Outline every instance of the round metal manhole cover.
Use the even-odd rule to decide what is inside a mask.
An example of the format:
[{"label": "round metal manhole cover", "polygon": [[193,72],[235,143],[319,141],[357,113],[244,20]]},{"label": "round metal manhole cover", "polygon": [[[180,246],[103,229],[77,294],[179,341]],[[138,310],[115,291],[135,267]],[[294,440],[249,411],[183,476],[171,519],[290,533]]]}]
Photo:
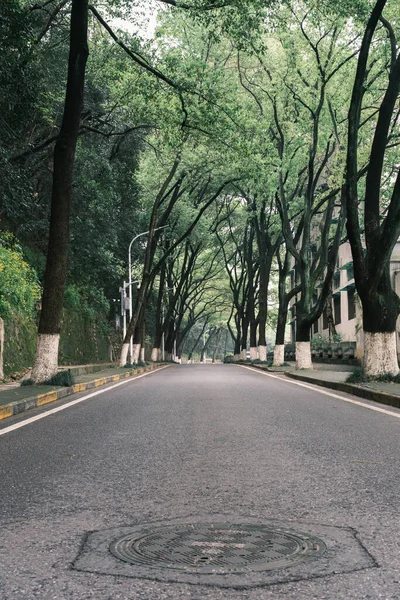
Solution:
[{"label": "round metal manhole cover", "polygon": [[197,523],[198,524],[173,525],[144,530],[129,534],[113,542],[110,546],[111,553],[117,558],[133,565],[176,570],[201,574],[214,573],[240,573],[254,571],[262,571],[289,567],[321,556],[327,548],[320,539],[304,533],[263,525],[213,523],[215,524]]}]

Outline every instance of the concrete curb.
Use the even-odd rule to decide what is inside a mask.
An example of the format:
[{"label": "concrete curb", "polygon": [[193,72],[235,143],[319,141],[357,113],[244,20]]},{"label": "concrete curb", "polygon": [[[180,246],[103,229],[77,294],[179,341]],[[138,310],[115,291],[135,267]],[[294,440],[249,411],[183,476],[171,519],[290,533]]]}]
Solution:
[{"label": "concrete curb", "polygon": [[281,367],[283,368],[278,367],[272,368],[265,365],[254,364],[248,363],[250,364],[240,363],[231,363],[241,366],[247,366],[253,368],[258,369],[262,371],[266,371],[272,373],[281,373],[285,374],[289,371],[287,371],[287,367]]},{"label": "concrete curb", "polygon": [[128,378],[147,372],[155,371],[170,365],[163,365],[149,365],[145,367],[139,367],[135,369],[128,370],[124,373],[103,377],[84,383],[78,383],[70,387],[66,387],[12,402],[8,404],[0,406],[0,421],[6,418],[17,415],[28,410],[41,406],[80,392],[99,387]]},{"label": "concrete curb", "polygon": [[352,384],[341,382],[336,382],[319,379],[305,375],[286,371],[285,375],[290,378],[342,392],[348,393],[382,404],[391,406],[396,408],[400,408],[400,396],[396,396],[383,392]]}]

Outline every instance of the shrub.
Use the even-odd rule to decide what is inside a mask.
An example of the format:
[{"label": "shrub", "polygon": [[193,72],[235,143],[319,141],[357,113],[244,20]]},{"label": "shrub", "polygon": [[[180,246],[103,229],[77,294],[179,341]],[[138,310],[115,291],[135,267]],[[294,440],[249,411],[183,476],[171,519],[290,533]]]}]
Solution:
[{"label": "shrub", "polygon": [[400,383],[400,373],[396,375],[391,374],[387,373],[379,375],[371,376],[366,376],[362,368],[363,367],[357,367],[354,371],[346,380],[347,383],[360,383],[368,381],[374,382],[393,383]]},{"label": "shrub", "polygon": [[74,385],[74,379],[72,374],[69,369],[60,371],[55,375],[47,381],[43,382],[43,385],[50,385],[55,386],[70,387]]},{"label": "shrub", "polygon": [[36,273],[24,259],[22,251],[15,238],[11,234],[3,233],[0,236],[0,317],[6,318],[10,317],[13,311],[17,310],[25,315],[32,316],[36,302],[40,299],[40,288]]},{"label": "shrub", "polygon": [[366,377],[362,367],[358,367],[347,377],[346,382],[349,383],[360,383],[365,381]]}]

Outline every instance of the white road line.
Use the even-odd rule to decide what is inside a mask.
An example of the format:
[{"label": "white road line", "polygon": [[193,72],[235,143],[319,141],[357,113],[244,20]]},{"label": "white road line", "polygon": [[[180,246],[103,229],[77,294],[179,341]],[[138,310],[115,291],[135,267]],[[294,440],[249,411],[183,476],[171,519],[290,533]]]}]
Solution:
[{"label": "white road line", "polygon": [[82,402],[88,399],[109,391],[125,384],[134,382],[138,379],[167,368],[167,365],[158,369],[132,378],[128,378],[105,389],[98,390],[80,398],[67,403],[63,405],[40,414],[26,419],[20,422],[0,430],[0,436],[1,436],[16,430],[34,422],[45,418]]},{"label": "white road line", "polygon": [[292,380],[290,378],[286,379],[266,372],[243,365],[235,365],[257,373],[263,375],[273,378],[278,379],[287,383],[304,387],[311,390],[343,401],[352,404],[356,405],[378,412],[392,416],[396,418],[400,419],[400,413],[373,406],[365,403],[347,398],[331,392],[326,391],[320,388],[316,389],[317,382],[313,385]]}]

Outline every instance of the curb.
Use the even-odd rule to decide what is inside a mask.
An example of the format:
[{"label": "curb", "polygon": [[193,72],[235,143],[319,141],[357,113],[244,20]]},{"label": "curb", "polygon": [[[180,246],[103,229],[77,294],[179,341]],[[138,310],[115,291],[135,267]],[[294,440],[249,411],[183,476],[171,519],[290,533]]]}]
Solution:
[{"label": "curb", "polygon": [[306,376],[291,372],[284,372],[287,377],[334,390],[352,394],[353,395],[382,404],[391,406],[396,408],[400,408],[400,396],[396,396],[383,392],[348,383],[328,381]]},{"label": "curb", "polygon": [[110,383],[119,381],[128,378],[147,372],[155,371],[171,365],[151,365],[144,367],[140,367],[136,369],[128,370],[124,373],[100,378],[84,383],[78,383],[70,387],[66,387],[23,399],[14,401],[8,404],[0,406],[0,421],[6,418],[17,415],[28,410],[39,407],[77,393],[102,386]]},{"label": "curb", "polygon": [[[281,368],[277,367],[273,368],[267,366],[256,364],[252,364],[250,363],[247,365],[243,363],[243,366],[247,366],[263,371],[266,371],[272,373],[280,373],[287,374],[287,367],[283,367]],[[242,366],[241,364],[237,363],[231,363],[233,364],[237,364],[240,366]]]}]

